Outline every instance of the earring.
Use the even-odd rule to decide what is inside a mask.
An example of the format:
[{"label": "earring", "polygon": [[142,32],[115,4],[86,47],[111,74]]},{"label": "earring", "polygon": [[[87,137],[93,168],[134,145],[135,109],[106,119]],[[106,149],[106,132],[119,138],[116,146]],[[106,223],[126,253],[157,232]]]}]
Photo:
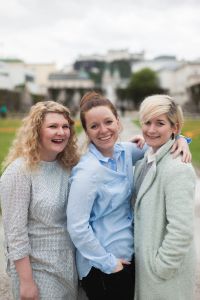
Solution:
[{"label": "earring", "polygon": [[173,134],[172,132],[171,139],[174,140],[175,136],[174,132]]}]

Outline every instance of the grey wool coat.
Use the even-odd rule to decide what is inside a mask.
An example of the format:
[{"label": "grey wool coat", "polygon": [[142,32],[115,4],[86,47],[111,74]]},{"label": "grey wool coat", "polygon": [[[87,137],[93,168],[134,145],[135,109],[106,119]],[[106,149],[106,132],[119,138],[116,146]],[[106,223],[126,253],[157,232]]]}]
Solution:
[{"label": "grey wool coat", "polygon": [[[139,190],[136,200],[134,210],[135,251],[136,275],[136,283],[135,300],[194,300],[193,296],[195,269],[195,255],[193,237],[194,209],[195,173],[191,164],[181,163],[181,157],[174,159],[170,153],[170,149],[174,141],[170,140],[161,148],[155,161],[147,173]],[[138,177],[144,165],[146,157],[136,164],[134,179]]]}]

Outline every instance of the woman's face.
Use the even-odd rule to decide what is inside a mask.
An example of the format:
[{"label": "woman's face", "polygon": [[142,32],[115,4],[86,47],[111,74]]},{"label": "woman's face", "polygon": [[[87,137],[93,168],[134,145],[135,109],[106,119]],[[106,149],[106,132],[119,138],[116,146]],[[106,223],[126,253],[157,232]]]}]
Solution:
[{"label": "woman's face", "polygon": [[144,138],[147,144],[151,147],[152,147],[154,152],[155,152],[172,137],[172,133],[177,133],[177,128],[171,125],[166,114],[163,114],[151,119],[147,122],[142,125],[142,130]]},{"label": "woman's face", "polygon": [[47,113],[45,116],[43,123],[40,130],[40,151],[41,159],[45,161],[51,161],[55,160],[58,154],[62,152],[65,148],[68,142],[70,135],[70,129],[68,120],[65,118],[63,114],[55,113]]},{"label": "woman's face", "polygon": [[86,128],[86,132],[90,140],[103,155],[108,157],[112,157],[113,153],[113,149],[114,145],[118,138],[120,126],[119,121],[115,116],[109,107],[105,106],[99,106],[91,109],[85,113]]}]

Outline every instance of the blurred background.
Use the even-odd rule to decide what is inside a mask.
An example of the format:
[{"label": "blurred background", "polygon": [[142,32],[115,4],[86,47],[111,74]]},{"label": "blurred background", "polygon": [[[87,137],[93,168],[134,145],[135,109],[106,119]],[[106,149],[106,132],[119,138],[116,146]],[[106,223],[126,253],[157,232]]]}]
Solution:
[{"label": "blurred background", "polygon": [[[130,122],[138,127],[138,107],[145,96],[157,93],[166,93],[172,96],[182,106],[186,118],[182,134],[192,138],[190,146],[197,175],[200,176],[200,34],[200,0],[147,0],[103,0],[99,1],[89,0],[61,0],[57,1],[49,0],[8,0],[1,1],[0,18],[0,165],[3,160],[16,133],[16,129],[20,126],[22,118],[30,108],[36,102],[50,99],[62,103],[70,108],[75,119],[77,133],[81,133],[81,128],[78,113],[80,99],[85,92],[92,90],[99,91],[111,100],[117,107],[120,112],[125,127],[130,127]],[[3,249],[3,230],[0,215],[0,300],[12,299],[10,292],[8,279],[5,275]],[[195,231],[197,239],[199,257],[200,259],[200,241],[199,237],[200,219],[200,203],[199,199],[200,177],[198,177],[196,199],[196,220]],[[200,299],[200,266],[197,275],[196,299]]]}]

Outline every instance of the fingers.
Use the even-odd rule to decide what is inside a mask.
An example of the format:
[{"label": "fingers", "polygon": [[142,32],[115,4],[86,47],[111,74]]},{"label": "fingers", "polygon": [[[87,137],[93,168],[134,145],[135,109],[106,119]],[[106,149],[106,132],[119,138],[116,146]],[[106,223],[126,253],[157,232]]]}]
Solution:
[{"label": "fingers", "polygon": [[127,265],[132,264],[130,262],[124,259],[118,259],[117,261],[117,265],[113,272],[114,273],[118,272],[122,270],[123,270],[124,266],[122,265]]},{"label": "fingers", "polygon": [[137,135],[133,137],[130,139],[130,142],[136,143],[137,147],[142,149],[145,143],[145,141],[142,135]]},{"label": "fingers", "polygon": [[186,163],[190,163],[192,161],[192,157],[191,153],[186,153],[188,152],[184,153],[183,152],[182,158],[182,162]]},{"label": "fingers", "polygon": [[126,265],[130,265],[132,263],[128,261],[123,259],[120,259],[121,263]]}]

